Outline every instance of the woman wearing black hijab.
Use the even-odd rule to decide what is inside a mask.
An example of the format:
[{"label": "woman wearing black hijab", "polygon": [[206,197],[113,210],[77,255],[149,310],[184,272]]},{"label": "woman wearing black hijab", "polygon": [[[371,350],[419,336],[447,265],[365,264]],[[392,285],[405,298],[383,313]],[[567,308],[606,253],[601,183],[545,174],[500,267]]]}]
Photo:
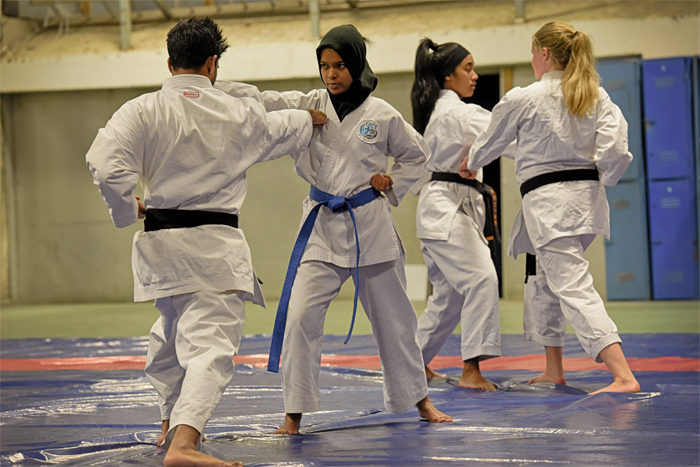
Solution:
[{"label": "woman wearing black hijab", "polygon": [[[282,374],[286,419],[276,433],[298,434],[302,413],[320,411],[319,378],[324,321],[328,306],[346,280],[352,277],[356,286],[356,292],[371,323],[382,364],[385,406],[390,412],[402,413],[417,405],[420,416],[434,423],[453,420],[435,408],[429,399],[421,352],[416,339],[417,317],[405,290],[405,251],[390,212],[390,204],[395,207],[422,174],[429,151],[422,137],[388,103],[371,95],[378,82],[367,61],[365,40],[353,25],[335,27],[325,35],[316,51],[320,73],[326,87],[304,94],[300,92],[264,92],[261,96],[268,110],[288,108],[317,109],[329,115],[326,126],[315,129],[308,151],[294,155],[296,173],[311,184],[311,194],[304,202],[304,215],[278,311],[268,369],[277,372],[280,349],[283,353]],[[387,174],[389,157],[393,158],[390,178]]]}]

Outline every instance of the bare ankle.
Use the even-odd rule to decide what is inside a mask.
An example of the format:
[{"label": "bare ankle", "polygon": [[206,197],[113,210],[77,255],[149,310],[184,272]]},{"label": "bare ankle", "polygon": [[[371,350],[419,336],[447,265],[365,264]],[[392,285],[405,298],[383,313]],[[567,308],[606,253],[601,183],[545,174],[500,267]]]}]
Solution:
[{"label": "bare ankle", "polygon": [[303,413],[286,413],[284,422],[275,432],[275,434],[298,434],[300,427],[302,417]]}]

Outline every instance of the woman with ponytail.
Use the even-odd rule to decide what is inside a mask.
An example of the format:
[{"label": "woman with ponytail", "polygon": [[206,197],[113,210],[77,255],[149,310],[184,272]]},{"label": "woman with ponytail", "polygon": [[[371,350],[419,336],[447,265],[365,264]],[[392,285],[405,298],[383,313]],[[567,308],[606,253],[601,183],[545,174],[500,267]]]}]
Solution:
[{"label": "woman with ponytail", "polygon": [[583,253],[599,233],[609,238],[609,211],[604,186],[615,186],[632,159],[627,142],[627,124],[620,110],[598,84],[592,42],[588,35],[563,22],[551,22],[541,27],[532,38],[532,66],[538,81],[525,88],[515,88],[507,93],[495,108],[488,129],[478,137],[459,169],[469,173],[497,158],[501,150],[518,137],[515,157],[516,177],[523,197],[522,208],[516,217],[510,239],[509,253],[516,257],[524,252],[528,254],[524,317],[525,338],[545,346],[546,370],[529,383],[547,382],[565,385],[562,354],[567,320],[571,325],[584,349],[599,363],[604,362],[612,373],[613,383],[595,392],[639,392],[640,388],[622,351],[616,326],[607,314],[603,301],[595,288]]},{"label": "woman with ponytail", "polygon": [[495,391],[494,384],[486,380],[480,372],[479,361],[501,355],[498,284],[498,278],[491,256],[488,238],[496,235],[492,212],[488,213],[483,195],[492,196],[492,190],[481,183],[482,171],[469,173],[468,180],[459,176],[458,170],[465,153],[490,120],[490,112],[477,105],[463,103],[460,99],[473,96],[478,77],[474,70],[474,59],[467,49],[456,43],[437,44],[426,38],[419,43],[415,60],[415,77],[411,95],[414,127],[423,134],[432,154],[425,167],[431,180],[423,186],[418,185],[412,190],[421,189],[416,215],[417,231],[433,290],[426,309],[419,318],[417,334],[428,378],[440,376],[427,366],[461,321],[461,354],[464,365],[458,386]]}]

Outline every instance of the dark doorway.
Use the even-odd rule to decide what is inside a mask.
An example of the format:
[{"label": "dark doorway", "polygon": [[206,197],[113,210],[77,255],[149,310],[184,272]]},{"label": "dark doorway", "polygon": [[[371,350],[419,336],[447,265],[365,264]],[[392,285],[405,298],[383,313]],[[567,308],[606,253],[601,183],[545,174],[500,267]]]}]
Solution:
[{"label": "dark doorway", "polygon": [[[499,102],[500,96],[500,78],[499,74],[479,75],[474,96],[462,99],[464,102],[476,104],[490,111]],[[498,231],[502,234],[501,221],[501,207],[500,160],[497,159],[483,168],[483,183],[493,188],[496,193],[497,197]],[[501,250],[497,250],[494,261],[499,281],[499,296],[502,297],[502,257]],[[508,239],[502,239],[506,243]]]}]

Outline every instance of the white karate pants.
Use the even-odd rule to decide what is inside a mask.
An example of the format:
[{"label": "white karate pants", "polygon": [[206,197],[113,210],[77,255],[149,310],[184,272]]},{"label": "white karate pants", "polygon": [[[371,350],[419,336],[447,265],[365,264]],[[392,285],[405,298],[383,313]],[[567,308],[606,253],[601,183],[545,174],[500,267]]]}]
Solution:
[{"label": "white karate pants", "polygon": [[499,301],[497,273],[490,255],[490,250],[481,237],[477,224],[462,211],[457,211],[448,241],[421,239],[421,248],[428,271],[428,277],[433,287],[433,292],[429,298],[427,307],[418,320],[418,339],[426,365],[434,358],[457,326],[461,321],[461,354],[463,362],[477,357],[481,360],[501,356]]},{"label": "white karate pants", "polygon": [[588,269],[589,263],[584,257],[584,252],[594,239],[596,235],[588,235],[561,237],[551,241],[537,250],[537,276],[529,276],[525,289],[524,306],[524,332],[525,340],[534,341],[544,346],[563,347],[566,330],[566,321],[569,322],[583,348],[596,362],[602,363],[599,353],[611,344],[621,343],[616,326],[607,313],[602,299],[594,288],[593,279]]},{"label": "white karate pants", "polygon": [[[416,337],[417,317],[405,291],[406,283],[403,259],[359,267],[359,298],[372,326],[374,336],[377,343],[384,381],[383,391],[385,406],[390,412],[399,413],[407,411],[428,395],[423,361]],[[355,278],[355,268],[345,268],[318,261],[308,261],[300,264],[291,294],[281,361],[285,413],[304,413],[320,411],[319,379],[324,325],[326,313],[331,300],[337,296],[343,283],[350,277]]]},{"label": "white karate pants", "polygon": [[170,438],[175,427],[182,424],[191,426],[202,434],[205,426],[222,396],[234,373],[233,357],[239,348],[245,316],[243,293],[234,291],[224,292],[202,291],[157,299],[155,305],[161,315],[151,329],[147,356],[146,375],[157,391],[162,420],[170,420]]}]

